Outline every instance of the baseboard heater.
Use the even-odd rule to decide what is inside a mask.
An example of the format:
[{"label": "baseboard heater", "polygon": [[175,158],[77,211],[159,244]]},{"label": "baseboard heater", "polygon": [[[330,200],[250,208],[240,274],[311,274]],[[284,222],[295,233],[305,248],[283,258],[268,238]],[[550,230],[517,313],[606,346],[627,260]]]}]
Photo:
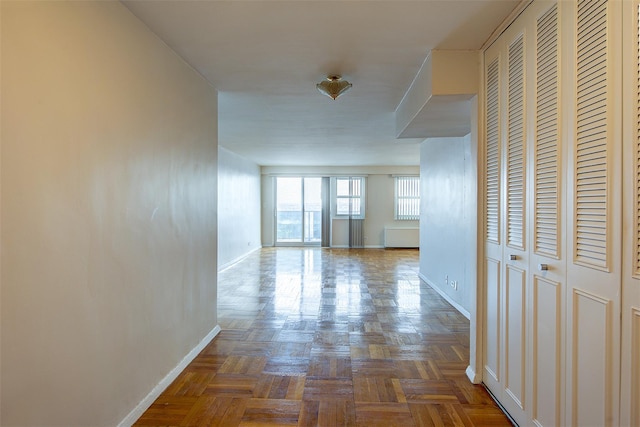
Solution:
[{"label": "baseboard heater", "polygon": [[384,246],[387,248],[419,248],[419,227],[385,227],[384,232]]}]

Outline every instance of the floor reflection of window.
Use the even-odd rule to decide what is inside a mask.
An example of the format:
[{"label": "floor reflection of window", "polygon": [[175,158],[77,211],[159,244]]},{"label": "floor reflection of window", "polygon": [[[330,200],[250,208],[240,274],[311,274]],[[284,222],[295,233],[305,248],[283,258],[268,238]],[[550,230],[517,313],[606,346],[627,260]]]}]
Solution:
[{"label": "floor reflection of window", "polygon": [[397,281],[397,288],[396,299],[398,308],[405,312],[415,311],[419,311],[420,309],[421,302],[419,285],[414,285],[411,281],[401,279]]},{"label": "floor reflection of window", "polygon": [[301,256],[299,251],[280,250],[276,252],[275,273],[275,281],[274,308],[277,313],[284,314],[288,314],[295,311],[299,305],[302,282],[302,272],[299,267],[299,260],[295,260]]},{"label": "floor reflection of window", "polygon": [[316,315],[320,303],[322,282],[321,265],[321,249],[317,248],[301,250],[280,250],[276,251],[275,274],[275,288],[274,309],[281,314],[311,314]]}]

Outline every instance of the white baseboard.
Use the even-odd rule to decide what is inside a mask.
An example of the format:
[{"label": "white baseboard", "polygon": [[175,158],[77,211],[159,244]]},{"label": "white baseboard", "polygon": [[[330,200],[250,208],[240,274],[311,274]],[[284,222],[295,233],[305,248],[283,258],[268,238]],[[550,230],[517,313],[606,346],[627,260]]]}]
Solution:
[{"label": "white baseboard", "polygon": [[118,427],[128,427],[132,426],[160,395],[177,377],[187,366],[206,346],[221,330],[220,326],[216,325],[166,376],[160,381],[138,405],[118,424]]},{"label": "white baseboard", "polygon": [[470,381],[474,384],[479,384],[481,383],[481,379],[480,377],[470,365],[469,365],[466,370],[466,374]]},{"label": "white baseboard", "polygon": [[219,273],[229,268],[242,260],[254,252],[262,248],[262,246],[259,246],[242,255],[234,259],[233,260],[223,264],[220,266],[218,266],[218,273]]},{"label": "white baseboard", "polygon": [[419,277],[423,280],[433,289],[437,292],[455,308],[463,315],[470,320],[471,317],[470,313],[459,304],[453,300],[450,296],[445,293],[428,279],[423,273],[419,273]]},{"label": "white baseboard", "polygon": [[[365,244],[364,249],[380,249],[384,248],[384,246],[380,245],[366,245]],[[333,248],[343,248],[347,249],[350,247],[347,245],[334,245],[330,247]],[[360,248],[354,248],[357,249],[362,249]]]}]

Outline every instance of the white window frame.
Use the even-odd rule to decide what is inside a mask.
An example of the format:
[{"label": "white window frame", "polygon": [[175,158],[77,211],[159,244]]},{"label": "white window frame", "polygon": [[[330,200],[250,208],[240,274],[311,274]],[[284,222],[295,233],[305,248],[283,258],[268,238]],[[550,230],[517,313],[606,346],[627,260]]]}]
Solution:
[{"label": "white window frame", "polygon": [[[394,201],[394,219],[401,221],[415,221],[419,220],[420,214],[420,177],[413,175],[408,175],[404,176],[395,176],[394,183],[395,190]],[[402,213],[400,208],[401,200],[417,200],[417,212],[413,213]],[[416,191],[414,194],[402,195],[403,182],[412,183],[413,187]],[[407,186],[404,186],[404,189],[407,190]],[[408,188],[412,188],[410,184]]]},{"label": "white window frame", "polygon": [[[333,217],[338,218],[348,218],[365,219],[365,205],[366,179],[362,176],[339,176],[332,178],[332,188],[333,192],[332,203],[332,207]],[[360,195],[338,195],[338,180],[360,180]],[[338,200],[340,199],[359,200],[360,210],[359,214],[338,213]]]}]

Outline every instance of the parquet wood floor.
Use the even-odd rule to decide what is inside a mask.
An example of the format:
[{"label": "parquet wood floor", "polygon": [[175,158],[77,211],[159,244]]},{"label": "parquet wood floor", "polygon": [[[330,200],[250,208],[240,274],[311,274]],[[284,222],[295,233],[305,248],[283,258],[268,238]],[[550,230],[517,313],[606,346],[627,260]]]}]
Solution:
[{"label": "parquet wood floor", "polygon": [[418,250],[287,248],[264,248],[219,274],[218,315],[222,331],[162,394],[137,422],[138,426],[366,426],[507,426],[511,424],[482,386],[471,384],[465,375],[469,354],[469,322],[418,277]]}]

